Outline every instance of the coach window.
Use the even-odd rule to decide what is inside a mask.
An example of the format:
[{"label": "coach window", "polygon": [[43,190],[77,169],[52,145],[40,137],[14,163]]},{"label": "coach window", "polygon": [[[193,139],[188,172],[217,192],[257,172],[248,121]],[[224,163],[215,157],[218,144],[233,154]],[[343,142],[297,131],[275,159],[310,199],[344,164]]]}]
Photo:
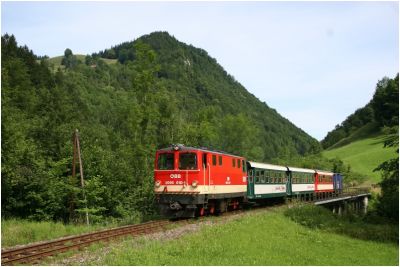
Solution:
[{"label": "coach window", "polygon": [[260,183],[265,183],[265,172],[264,171],[260,171]]},{"label": "coach window", "polygon": [[219,165],[222,166],[222,156],[219,156]]},{"label": "coach window", "polygon": [[240,159],[237,159],[237,167],[240,168],[241,167],[240,163]]},{"label": "coach window", "polygon": [[182,170],[196,170],[197,168],[197,155],[194,153],[180,153],[179,158],[179,169]]},{"label": "coach window", "polygon": [[246,172],[246,165],[243,159],[242,162],[242,171],[245,172]]},{"label": "coach window", "polygon": [[256,174],[255,179],[255,183],[259,183],[260,179],[260,172],[259,171],[255,171]]},{"label": "coach window", "polygon": [[157,166],[158,170],[173,170],[174,168],[174,154],[172,153],[163,153],[158,155],[158,159]]},{"label": "coach window", "polygon": [[232,167],[235,167],[235,159],[233,157],[232,162]]},{"label": "coach window", "polygon": [[213,166],[216,166],[217,164],[216,155],[212,155],[212,162]]}]

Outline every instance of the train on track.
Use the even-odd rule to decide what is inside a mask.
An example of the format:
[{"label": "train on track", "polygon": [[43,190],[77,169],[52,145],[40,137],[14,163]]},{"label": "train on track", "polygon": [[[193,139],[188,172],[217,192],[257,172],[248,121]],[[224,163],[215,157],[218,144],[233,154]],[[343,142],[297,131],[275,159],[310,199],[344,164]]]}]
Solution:
[{"label": "train on track", "polygon": [[183,145],[173,145],[169,147],[156,151],[154,178],[155,195],[161,214],[171,218],[190,217],[202,216],[206,214],[214,214],[237,209],[245,204],[257,203],[276,200],[286,197],[301,197],[308,198],[317,195],[338,192],[342,190],[343,177],[338,173],[326,171],[268,164],[248,161],[243,157],[220,151],[216,151],[204,148],[187,147]]}]

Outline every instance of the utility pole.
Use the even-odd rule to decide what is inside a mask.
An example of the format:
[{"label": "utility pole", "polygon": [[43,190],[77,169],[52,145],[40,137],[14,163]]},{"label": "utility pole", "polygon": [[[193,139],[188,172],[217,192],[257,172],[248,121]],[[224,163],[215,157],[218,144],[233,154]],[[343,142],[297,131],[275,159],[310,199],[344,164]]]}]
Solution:
[{"label": "utility pole", "polygon": [[75,167],[76,163],[76,159],[78,156],[79,166],[80,178],[83,195],[86,207],[86,224],[89,225],[89,219],[87,207],[86,196],[84,190],[84,180],[83,167],[81,153],[80,146],[78,129],[76,129],[73,135],[74,143],[73,150],[73,154],[72,173],[72,177],[75,178],[76,176],[76,169]]}]

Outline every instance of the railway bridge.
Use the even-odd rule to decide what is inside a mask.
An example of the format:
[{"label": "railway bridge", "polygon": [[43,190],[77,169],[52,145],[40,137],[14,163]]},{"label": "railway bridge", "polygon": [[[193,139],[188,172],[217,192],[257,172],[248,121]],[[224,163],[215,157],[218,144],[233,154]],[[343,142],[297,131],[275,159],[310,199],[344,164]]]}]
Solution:
[{"label": "railway bridge", "polygon": [[352,187],[348,188],[345,188],[340,192],[331,193],[321,197],[314,199],[314,204],[317,205],[324,206],[332,210],[332,212],[340,215],[347,212],[361,212],[365,214],[367,213],[368,203],[371,196],[370,189],[365,187],[366,188],[357,188]]}]

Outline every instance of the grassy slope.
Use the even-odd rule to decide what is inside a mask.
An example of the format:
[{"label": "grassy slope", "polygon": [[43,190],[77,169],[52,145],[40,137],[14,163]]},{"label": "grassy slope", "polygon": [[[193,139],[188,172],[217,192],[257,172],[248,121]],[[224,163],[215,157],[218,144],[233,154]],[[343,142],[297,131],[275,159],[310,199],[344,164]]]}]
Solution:
[{"label": "grassy slope", "polygon": [[285,208],[244,217],[228,223],[203,226],[199,232],[185,235],[179,239],[167,241],[150,239],[129,239],[120,244],[114,245],[107,248],[107,253],[97,247],[91,247],[89,259],[77,257],[77,262],[71,261],[69,265],[167,265],[398,265],[398,246],[394,244],[387,244],[360,240],[336,234],[315,230],[299,225],[284,215]]},{"label": "grassy slope", "polygon": [[[56,56],[58,57],[49,58],[48,61],[53,71],[55,71],[59,68],[63,68],[65,67],[61,65],[61,63],[63,56]],[[117,59],[112,59],[100,58],[107,64],[113,64],[117,63]],[[86,55],[82,55],[78,54],[76,55],[77,59],[84,63]]]},{"label": "grassy slope", "polygon": [[378,172],[373,172],[373,170],[381,163],[396,156],[395,149],[383,148],[383,135],[375,136],[358,140],[344,146],[324,151],[323,155],[328,158],[333,158],[337,157],[345,162],[345,163],[350,164],[353,171],[366,175],[368,177],[368,181],[372,183],[378,183],[381,179],[381,174]]}]

